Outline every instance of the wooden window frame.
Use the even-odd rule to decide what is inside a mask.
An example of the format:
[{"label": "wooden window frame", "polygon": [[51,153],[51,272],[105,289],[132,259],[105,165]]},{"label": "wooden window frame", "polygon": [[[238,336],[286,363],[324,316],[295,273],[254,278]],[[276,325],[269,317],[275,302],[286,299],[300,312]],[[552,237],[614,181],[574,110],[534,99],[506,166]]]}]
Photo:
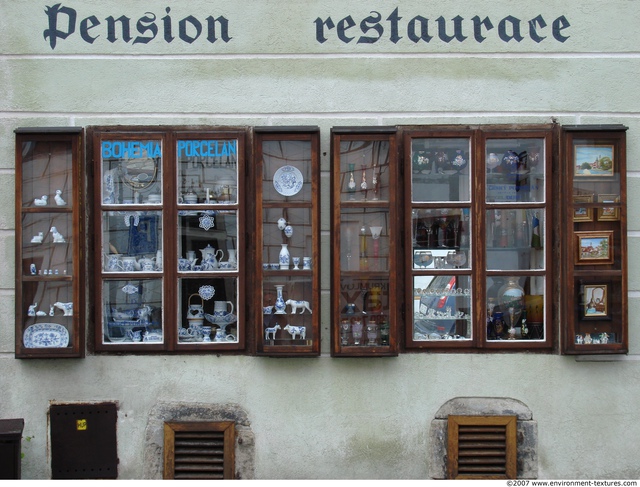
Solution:
[{"label": "wooden window frame", "polygon": [[[517,475],[517,416],[481,416],[449,415],[448,420],[447,474],[448,479],[515,479]],[[481,474],[459,473],[459,436],[460,426],[499,426],[505,428],[505,474]],[[479,450],[477,455],[482,455],[481,450]]]},{"label": "wooden window frame", "polygon": [[163,452],[164,464],[163,479],[175,479],[175,440],[176,432],[196,432],[200,433],[213,432],[221,432],[224,434],[223,445],[223,480],[231,480],[235,478],[235,422],[231,421],[220,421],[216,422],[164,422],[164,452]]}]

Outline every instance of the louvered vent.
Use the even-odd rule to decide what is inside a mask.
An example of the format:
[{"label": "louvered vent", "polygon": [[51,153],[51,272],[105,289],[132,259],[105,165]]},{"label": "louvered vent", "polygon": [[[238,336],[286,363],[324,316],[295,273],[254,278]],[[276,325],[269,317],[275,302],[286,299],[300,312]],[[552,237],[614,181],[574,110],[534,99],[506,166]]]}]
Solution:
[{"label": "louvered vent", "polygon": [[480,479],[499,478],[504,479],[516,477],[516,416],[449,416],[448,431],[448,468],[449,478],[473,478]]},{"label": "louvered vent", "polygon": [[165,479],[197,479],[220,480],[233,478],[234,464],[235,431],[233,422],[184,422],[182,423],[165,423]]}]

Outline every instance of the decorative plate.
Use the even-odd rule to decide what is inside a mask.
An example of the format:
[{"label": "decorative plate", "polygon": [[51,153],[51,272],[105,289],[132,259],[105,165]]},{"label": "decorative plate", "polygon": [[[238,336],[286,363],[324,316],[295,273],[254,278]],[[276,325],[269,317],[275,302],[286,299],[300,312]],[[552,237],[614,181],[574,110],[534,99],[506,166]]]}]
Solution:
[{"label": "decorative plate", "polygon": [[298,193],[302,188],[304,180],[301,172],[293,166],[287,165],[281,167],[275,172],[273,182],[274,187],[278,193],[284,196],[292,196]]},{"label": "decorative plate", "polygon": [[202,299],[206,300],[210,300],[215,294],[215,289],[213,286],[209,285],[204,285],[199,288],[199,289],[198,293]]},{"label": "decorative plate", "polygon": [[68,346],[70,337],[67,329],[62,325],[54,323],[37,323],[26,328],[23,337],[24,346],[27,348],[63,348]]}]

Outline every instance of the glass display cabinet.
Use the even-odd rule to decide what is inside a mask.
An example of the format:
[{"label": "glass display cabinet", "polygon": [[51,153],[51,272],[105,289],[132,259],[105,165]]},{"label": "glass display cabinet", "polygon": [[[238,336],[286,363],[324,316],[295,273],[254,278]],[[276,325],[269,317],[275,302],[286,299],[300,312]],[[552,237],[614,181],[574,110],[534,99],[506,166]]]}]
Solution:
[{"label": "glass display cabinet", "polygon": [[57,129],[16,129],[16,136],[16,337],[15,354],[17,358],[84,357],[84,267],[81,259],[83,244],[81,197],[83,192],[82,149],[82,129],[67,128]]},{"label": "glass display cabinet", "polygon": [[566,273],[564,285],[567,291],[567,299],[563,299],[564,307],[563,352],[567,354],[628,353],[627,250],[626,164],[626,127],[619,125],[607,126],[563,126],[563,156],[566,166],[563,188],[566,209],[564,230],[567,236],[565,261]]},{"label": "glass display cabinet", "polygon": [[240,201],[243,188],[244,156],[244,132],[229,131],[211,132],[177,132],[113,133],[97,131],[94,137],[96,203],[98,220],[95,239],[100,245],[95,261],[98,296],[96,346],[97,350],[236,350],[244,347],[244,295],[241,291],[244,253],[240,225],[244,217],[244,208]]},{"label": "glass display cabinet", "polygon": [[547,180],[551,156],[551,130],[523,131],[485,131],[442,128],[425,131],[408,131],[404,137],[405,216],[405,242],[411,243],[405,256],[406,287],[407,347],[437,349],[460,348],[549,348],[551,343],[549,307],[543,306],[549,294],[548,263],[550,204],[550,186]]},{"label": "glass display cabinet", "polygon": [[254,289],[250,312],[255,325],[256,350],[259,355],[284,356],[314,356],[320,354],[320,317],[319,184],[319,129],[315,127],[257,127],[255,131],[254,165],[255,197],[255,246]]},{"label": "glass display cabinet", "polygon": [[384,127],[342,128],[332,129],[331,142],[332,247],[331,310],[332,336],[332,356],[380,356],[397,355],[397,329],[400,312],[399,302],[401,281],[398,277],[399,272],[397,256],[400,232],[398,203],[397,198],[399,183],[396,134],[396,129]]}]

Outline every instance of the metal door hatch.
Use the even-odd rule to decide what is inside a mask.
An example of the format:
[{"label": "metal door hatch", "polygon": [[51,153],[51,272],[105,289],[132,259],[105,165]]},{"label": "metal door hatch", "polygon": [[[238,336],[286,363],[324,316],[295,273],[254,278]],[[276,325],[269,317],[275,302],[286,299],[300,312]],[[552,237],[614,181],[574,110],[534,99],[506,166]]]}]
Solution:
[{"label": "metal door hatch", "polygon": [[117,412],[116,403],[94,403],[92,404],[72,404],[50,405],[51,452],[51,459],[52,479],[116,479],[118,466],[116,432]]}]

